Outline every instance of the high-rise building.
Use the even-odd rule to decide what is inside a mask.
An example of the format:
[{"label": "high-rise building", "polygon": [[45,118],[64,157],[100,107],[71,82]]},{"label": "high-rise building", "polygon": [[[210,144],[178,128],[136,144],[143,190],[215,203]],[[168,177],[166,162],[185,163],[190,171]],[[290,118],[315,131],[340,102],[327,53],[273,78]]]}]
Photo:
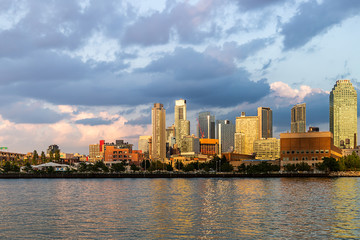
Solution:
[{"label": "high-rise building", "polygon": [[216,121],[217,131],[217,137],[219,140],[219,154],[221,154],[224,152],[230,152],[235,149],[234,148],[234,139],[235,129],[235,125],[230,122],[232,121],[226,120],[218,120]]},{"label": "high-rise building", "polygon": [[330,93],[330,132],[333,133],[334,141],[334,145],[338,147],[345,148],[353,148],[356,146],[357,132],[357,93],[350,81],[351,80],[338,80],[332,89]]},{"label": "high-rise building", "polygon": [[199,112],[198,125],[198,137],[201,138],[215,139],[215,116],[211,115],[210,112],[201,112],[200,114]]},{"label": "high-rise building", "polygon": [[236,117],[236,130],[235,128],[236,133],[243,133],[243,135],[236,134],[237,140],[236,138],[237,146],[238,148],[240,142],[241,149],[236,149],[237,152],[243,154],[249,154],[249,155],[254,153],[253,148],[253,144],[255,140],[259,139],[259,117],[257,116],[245,116],[245,112],[242,112],[240,117]]},{"label": "high-rise building", "polygon": [[150,140],[151,136],[139,136],[138,145],[138,150],[141,150],[143,154],[144,153],[149,152],[149,138]]},{"label": "high-rise building", "polygon": [[270,108],[266,107],[258,107],[259,126],[259,136],[260,140],[262,138],[268,139],[266,138],[272,138],[273,134],[273,130],[272,125],[273,127],[272,118],[272,111]]},{"label": "high-rise building", "polygon": [[304,103],[302,104],[298,104],[294,106],[293,107],[291,110],[291,133],[301,133],[306,132],[306,104]]},{"label": "high-rise building", "polygon": [[166,157],[166,111],[163,107],[163,104],[157,103],[155,103],[153,108],[152,109],[152,152],[151,159],[154,160],[164,160]]},{"label": "high-rise building", "polygon": [[186,136],[190,135],[190,121],[186,119],[186,113],[187,115],[186,106],[186,100],[182,99],[175,101],[175,137],[178,148],[181,148],[182,137]]}]

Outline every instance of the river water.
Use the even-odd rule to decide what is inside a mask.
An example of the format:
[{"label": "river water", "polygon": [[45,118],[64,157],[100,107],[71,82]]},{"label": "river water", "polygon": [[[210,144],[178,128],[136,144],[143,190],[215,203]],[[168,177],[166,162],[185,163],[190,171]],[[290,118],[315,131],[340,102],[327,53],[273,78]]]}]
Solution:
[{"label": "river water", "polygon": [[15,179],[0,179],[0,239],[331,239],[360,238],[360,178],[278,178],[256,179],[237,179],[232,179]]}]

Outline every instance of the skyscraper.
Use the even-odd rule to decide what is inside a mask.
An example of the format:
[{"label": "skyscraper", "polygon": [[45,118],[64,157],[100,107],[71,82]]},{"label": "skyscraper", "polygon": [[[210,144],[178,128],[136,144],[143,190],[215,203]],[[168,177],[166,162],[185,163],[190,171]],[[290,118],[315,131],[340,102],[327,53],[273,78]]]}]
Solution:
[{"label": "skyscraper", "polygon": [[200,114],[199,112],[198,125],[198,137],[200,138],[204,138],[215,139],[215,116],[213,116],[209,113],[211,112],[201,112]]},{"label": "skyscraper", "polygon": [[226,120],[218,120],[216,121],[217,131],[217,137],[219,140],[219,154],[221,154],[223,152],[228,152],[234,149],[234,139],[235,129],[235,125],[230,122],[232,121]]},{"label": "skyscraper", "polygon": [[235,134],[236,147],[235,151],[242,154],[253,154],[254,150],[253,146],[255,140],[259,139],[259,117],[257,116],[245,116],[245,112],[242,112],[240,117],[236,117],[236,133],[238,133],[239,134]]},{"label": "skyscraper", "polygon": [[179,148],[181,147],[181,142],[183,137],[186,136],[190,135],[190,121],[186,119],[186,100],[182,99],[175,101],[175,136],[176,142]]},{"label": "skyscraper", "polygon": [[338,80],[332,89],[330,93],[330,130],[333,134],[334,141],[334,145],[338,147],[342,147],[351,148],[356,146],[357,130],[357,93],[350,81],[351,80]]},{"label": "skyscraper", "polygon": [[293,107],[291,110],[291,133],[301,133],[306,132],[306,104],[304,103],[302,104],[298,104],[294,106]]},{"label": "skyscraper", "polygon": [[268,139],[266,138],[272,138],[273,134],[273,130],[272,125],[273,127],[272,118],[272,111],[270,108],[266,107],[258,107],[259,126],[259,136],[260,140],[262,138]]},{"label": "skyscraper", "polygon": [[157,103],[155,103],[153,108],[152,109],[152,154],[151,159],[154,160],[164,160],[166,157],[166,111],[163,107],[163,104]]}]

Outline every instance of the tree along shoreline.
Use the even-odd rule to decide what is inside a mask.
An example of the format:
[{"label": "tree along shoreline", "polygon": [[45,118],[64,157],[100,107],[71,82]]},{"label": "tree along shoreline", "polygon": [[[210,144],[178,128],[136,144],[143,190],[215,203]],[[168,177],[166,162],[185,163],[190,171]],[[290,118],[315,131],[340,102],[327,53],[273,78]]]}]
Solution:
[{"label": "tree along shoreline", "polygon": [[50,178],[315,178],[313,177],[322,178],[352,177],[360,177],[360,171],[350,171],[348,172],[325,172],[321,173],[305,172],[290,172],[256,173],[224,173],[220,172],[216,173],[194,173],[172,172],[173,173],[165,172],[143,172],[121,173],[68,173],[64,172],[48,173],[4,173],[0,174],[0,179],[17,179]]}]

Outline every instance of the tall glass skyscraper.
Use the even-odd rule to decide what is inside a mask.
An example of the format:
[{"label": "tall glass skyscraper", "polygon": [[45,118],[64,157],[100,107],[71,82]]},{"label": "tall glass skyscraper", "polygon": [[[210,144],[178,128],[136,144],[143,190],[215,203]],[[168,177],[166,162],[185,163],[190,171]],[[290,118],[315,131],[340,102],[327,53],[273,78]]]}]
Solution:
[{"label": "tall glass skyscraper", "polygon": [[304,103],[302,104],[298,104],[294,106],[291,110],[291,133],[302,133],[306,132],[306,104]]},{"label": "tall glass skyscraper", "polygon": [[356,146],[357,138],[357,93],[350,81],[351,80],[338,80],[332,89],[330,93],[330,130],[333,134],[334,141],[334,145],[338,147],[347,148],[352,148]]},{"label": "tall glass skyscraper", "polygon": [[272,125],[273,127],[272,120],[272,111],[270,108],[266,107],[258,107],[259,126],[259,137],[260,139],[265,138],[265,139],[274,137],[273,136],[273,130]]},{"label": "tall glass skyscraper", "polygon": [[234,139],[235,129],[235,125],[230,122],[232,121],[226,120],[218,120],[216,121],[217,133],[217,137],[219,140],[219,154],[223,153],[224,152],[230,152],[235,149],[234,148]]},{"label": "tall glass skyscraper", "polygon": [[200,138],[204,138],[215,139],[215,116],[211,115],[210,112],[201,112],[200,114],[199,112],[198,125],[198,137]]}]

